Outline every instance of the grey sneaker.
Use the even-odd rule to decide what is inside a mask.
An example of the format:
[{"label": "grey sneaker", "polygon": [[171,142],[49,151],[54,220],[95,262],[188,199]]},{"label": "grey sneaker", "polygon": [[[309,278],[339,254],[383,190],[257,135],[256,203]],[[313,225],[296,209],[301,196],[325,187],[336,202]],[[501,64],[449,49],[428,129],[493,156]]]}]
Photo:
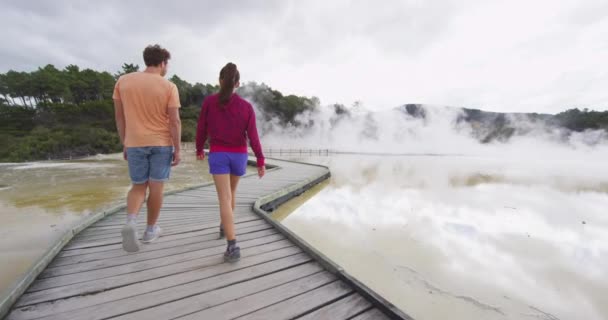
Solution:
[{"label": "grey sneaker", "polygon": [[143,235],[142,242],[145,243],[151,243],[155,241],[160,237],[162,233],[162,229],[158,226],[156,226],[153,232],[144,232],[144,237]]},{"label": "grey sneaker", "polygon": [[225,235],[224,230],[222,225],[220,223],[219,232],[219,239],[221,239],[225,237]]},{"label": "grey sneaker", "polygon": [[140,248],[140,244],[138,239],[137,228],[137,224],[129,222],[122,228],[122,245],[124,250],[128,252],[137,252]]},{"label": "grey sneaker", "polygon": [[233,245],[234,246],[229,246],[224,254],[224,261],[232,263],[236,262],[240,260],[240,247]]}]

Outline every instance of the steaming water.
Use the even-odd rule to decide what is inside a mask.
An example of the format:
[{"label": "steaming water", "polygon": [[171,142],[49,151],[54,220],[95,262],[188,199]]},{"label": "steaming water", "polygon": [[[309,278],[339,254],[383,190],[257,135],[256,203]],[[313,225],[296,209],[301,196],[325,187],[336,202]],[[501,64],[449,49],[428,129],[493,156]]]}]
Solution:
[{"label": "steaming water", "polygon": [[[350,115],[337,117],[330,107],[299,115],[298,121],[306,126],[279,127],[276,119],[259,126],[267,132],[263,142],[274,149],[317,148],[368,154],[350,155],[336,153],[332,156],[303,159],[328,164],[333,174],[331,184],[285,219],[284,223],[351,273],[417,319],[608,319],[608,142],[604,130],[570,133],[513,115],[511,124],[526,135],[515,134],[507,143],[479,144],[479,127],[457,120],[462,111],[456,108],[425,106],[425,119],[411,117],[401,109],[372,112],[354,108]],[[370,156],[375,153],[393,156]]]},{"label": "steaming water", "polygon": [[[123,203],[130,184],[126,163],[122,158],[122,154],[115,155],[102,155],[79,161],[57,162],[7,163],[0,164],[0,240],[0,296],[4,295],[43,254],[70,228],[89,215],[104,209]],[[168,191],[202,183],[211,180],[206,161],[196,161],[190,152],[184,154],[184,161],[173,170],[171,180],[164,188]]]},{"label": "steaming water", "polygon": [[507,157],[438,156],[388,157],[341,155],[303,159],[328,165],[332,171],[332,181],[328,186],[286,218],[282,222],[345,268],[349,272],[417,319],[608,319],[608,172],[603,158],[590,156],[582,163],[579,154],[569,159],[538,159]]}]

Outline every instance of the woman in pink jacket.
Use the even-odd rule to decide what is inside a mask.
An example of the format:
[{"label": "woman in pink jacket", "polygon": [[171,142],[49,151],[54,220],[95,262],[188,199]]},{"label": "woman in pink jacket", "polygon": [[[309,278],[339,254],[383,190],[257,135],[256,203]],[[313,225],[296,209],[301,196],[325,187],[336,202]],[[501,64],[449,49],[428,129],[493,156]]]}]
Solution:
[{"label": "woman in pink jacket", "polygon": [[220,86],[219,93],[206,97],[202,105],[197,128],[196,144],[197,160],[203,160],[205,156],[203,149],[208,136],[210,140],[209,165],[217,191],[221,214],[220,237],[225,234],[228,245],[223,259],[228,262],[234,262],[240,260],[240,249],[236,243],[233,213],[235,206],[236,191],[239,180],[246,172],[248,158],[247,139],[249,139],[251,147],[257,159],[258,174],[261,179],[265,173],[264,157],[258,135],[254,110],[251,104],[233,92],[239,85],[240,74],[235,64],[229,63],[221,69],[219,78]]}]

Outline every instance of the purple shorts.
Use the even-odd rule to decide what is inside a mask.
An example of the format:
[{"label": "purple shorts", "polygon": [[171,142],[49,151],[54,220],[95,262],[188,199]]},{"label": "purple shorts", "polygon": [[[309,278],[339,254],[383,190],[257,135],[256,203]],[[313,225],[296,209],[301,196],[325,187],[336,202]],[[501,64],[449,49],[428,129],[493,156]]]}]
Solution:
[{"label": "purple shorts", "polygon": [[237,176],[241,176],[245,175],[248,159],[248,153],[220,152],[210,152],[208,158],[209,166],[210,170],[210,174],[214,175],[217,174],[229,174]]}]

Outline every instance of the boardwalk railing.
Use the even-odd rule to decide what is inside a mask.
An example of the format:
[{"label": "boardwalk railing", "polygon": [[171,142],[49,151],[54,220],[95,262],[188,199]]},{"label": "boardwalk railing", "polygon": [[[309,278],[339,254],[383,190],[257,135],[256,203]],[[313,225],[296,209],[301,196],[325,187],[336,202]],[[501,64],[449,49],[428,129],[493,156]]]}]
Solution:
[{"label": "boardwalk railing", "polygon": [[313,149],[311,148],[307,149],[303,148],[297,149],[298,148],[293,149],[273,148],[263,149],[264,154],[269,155],[275,155],[281,156],[285,155],[289,156],[293,156],[297,155],[302,156],[329,156],[332,152],[328,149]]},{"label": "boardwalk railing", "polygon": [[[273,147],[269,147],[263,149],[264,154],[270,156],[294,156],[298,155],[303,156],[328,156],[335,152],[329,149],[317,148],[286,148],[278,147],[280,148]],[[189,152],[195,150],[195,144],[190,142],[186,142],[181,145],[182,150]]]}]

